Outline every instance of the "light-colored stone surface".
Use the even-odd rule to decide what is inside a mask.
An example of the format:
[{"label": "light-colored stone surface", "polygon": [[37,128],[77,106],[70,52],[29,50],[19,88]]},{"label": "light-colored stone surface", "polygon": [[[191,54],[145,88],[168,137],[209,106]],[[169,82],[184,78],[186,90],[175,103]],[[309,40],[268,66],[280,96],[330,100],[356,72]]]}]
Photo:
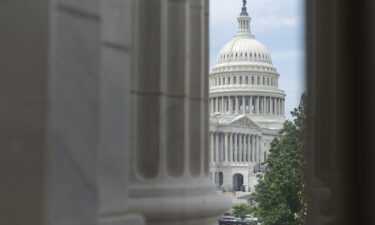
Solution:
[{"label": "light-colored stone surface", "polygon": [[216,65],[212,68],[209,76],[210,92],[209,106],[210,110],[210,126],[211,152],[210,169],[211,179],[215,182],[217,187],[231,191],[235,186],[234,174],[241,174],[243,178],[243,190],[254,191],[254,187],[257,183],[257,178],[254,170],[259,164],[264,162],[269,150],[271,141],[278,136],[277,131],[281,129],[285,120],[284,111],[285,92],[278,87],[279,74],[272,63],[271,54],[265,46],[256,40],[250,29],[250,18],[247,14],[245,7],[242,15],[238,17],[239,29],[235,37],[222,48],[218,56]]}]

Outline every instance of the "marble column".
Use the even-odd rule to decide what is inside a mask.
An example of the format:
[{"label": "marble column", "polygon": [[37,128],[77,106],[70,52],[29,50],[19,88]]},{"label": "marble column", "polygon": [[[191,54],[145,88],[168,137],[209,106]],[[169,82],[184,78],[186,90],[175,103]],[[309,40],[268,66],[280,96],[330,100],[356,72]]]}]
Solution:
[{"label": "marble column", "polygon": [[245,96],[242,96],[242,113],[245,114],[246,110],[245,102],[246,102]]},{"label": "marble column", "polygon": [[252,106],[253,102],[253,100],[252,96],[250,96],[249,103],[249,108],[250,114],[254,114],[253,113],[252,107],[254,106]]},{"label": "marble column", "polygon": [[244,157],[243,158],[243,162],[247,162],[247,147],[248,149],[247,140],[247,134],[244,134],[243,138],[244,136],[244,142],[243,140],[244,144],[243,153]]},{"label": "marble column", "polygon": [[214,98],[215,106],[215,110],[214,114],[218,112],[216,111],[219,111],[218,101],[217,97]]},{"label": "marble column", "polygon": [[263,111],[263,115],[264,113],[265,115],[269,113],[268,112],[267,107],[268,109],[267,102],[267,98],[268,97],[264,96],[262,101],[263,105],[262,107]]},{"label": "marble column", "polygon": [[251,134],[247,135],[247,162],[251,162],[251,144],[250,135]]},{"label": "marble column", "polygon": [[262,148],[261,141],[261,136],[258,136],[258,162],[262,162],[261,152]]},{"label": "marble column", "polygon": [[236,132],[234,135],[234,162],[238,162],[238,135]]},{"label": "marble column", "polygon": [[219,140],[219,162],[223,162],[224,151],[223,150],[223,134],[221,133],[218,134]]},{"label": "marble column", "polygon": [[255,148],[254,149],[254,162],[258,162],[258,138],[256,134],[254,137]]},{"label": "marble column", "polygon": [[229,136],[229,161],[232,162],[233,162],[233,133],[230,133]]},{"label": "marble column", "polygon": [[239,160],[237,161],[242,162],[243,158],[243,141],[242,143],[243,137],[242,139],[243,134],[239,134]]},{"label": "marble column", "polygon": [[235,114],[238,114],[239,112],[239,101],[238,96],[235,96]]},{"label": "marble column", "polygon": [[225,156],[224,155],[225,160],[223,161],[228,162],[229,160],[229,150],[228,146],[229,148],[228,143],[228,133],[223,134],[225,135],[224,138],[225,138],[224,142]]},{"label": "marble column", "polygon": [[219,113],[224,114],[224,98],[222,95],[221,100],[221,112]]},{"label": "marble column", "polygon": [[210,162],[214,162],[214,136],[212,132],[210,132]]},{"label": "marble column", "polygon": [[215,144],[214,149],[215,147],[215,162],[219,162],[219,140],[218,133],[215,132],[214,134]]},{"label": "marble column", "polygon": [[229,113],[231,114],[233,112],[233,108],[232,97],[230,96],[228,97],[229,105]]}]

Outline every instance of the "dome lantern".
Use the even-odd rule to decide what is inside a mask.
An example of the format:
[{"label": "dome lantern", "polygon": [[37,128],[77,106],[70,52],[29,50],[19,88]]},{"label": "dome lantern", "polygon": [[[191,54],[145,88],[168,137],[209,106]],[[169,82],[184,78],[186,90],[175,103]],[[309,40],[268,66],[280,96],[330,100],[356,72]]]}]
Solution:
[{"label": "dome lantern", "polygon": [[251,18],[248,13],[247,10],[247,6],[246,8],[247,1],[245,0],[243,0],[243,3],[242,10],[238,18],[237,17],[238,23],[238,31],[236,36],[250,36],[248,37],[254,38],[254,35],[252,35],[250,26]]}]

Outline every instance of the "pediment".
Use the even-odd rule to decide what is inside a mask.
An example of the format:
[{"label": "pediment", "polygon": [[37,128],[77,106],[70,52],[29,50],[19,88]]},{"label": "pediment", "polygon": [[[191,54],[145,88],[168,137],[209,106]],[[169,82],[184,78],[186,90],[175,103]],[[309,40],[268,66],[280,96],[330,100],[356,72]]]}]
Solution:
[{"label": "pediment", "polygon": [[230,124],[235,125],[250,127],[255,128],[260,128],[257,124],[248,117],[247,116],[243,116],[241,117],[240,117],[231,122]]}]

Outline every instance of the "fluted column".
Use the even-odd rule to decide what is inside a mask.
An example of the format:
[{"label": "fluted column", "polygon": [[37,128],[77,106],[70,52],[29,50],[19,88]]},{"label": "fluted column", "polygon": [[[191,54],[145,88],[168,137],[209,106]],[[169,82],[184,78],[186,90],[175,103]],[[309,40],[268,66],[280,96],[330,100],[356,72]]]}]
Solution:
[{"label": "fluted column", "polygon": [[229,150],[228,146],[229,148],[228,143],[228,133],[225,133],[224,139],[225,138],[224,142],[225,154],[225,158],[224,156],[225,160],[223,161],[228,162],[229,160]]},{"label": "fluted column", "polygon": [[[132,119],[131,126],[133,138],[131,142],[130,191],[132,198],[130,202],[132,212],[144,216],[148,225],[173,224],[187,224],[191,225],[214,224],[216,220],[228,206],[227,201],[219,199],[212,185],[207,179],[209,158],[208,115],[208,40],[208,12],[209,6],[207,0],[152,1],[146,0],[133,1],[135,22],[133,26],[135,39],[131,41],[134,66],[131,71],[132,101],[135,105],[130,106]],[[116,49],[128,49],[120,44],[116,44]],[[189,183],[198,184],[189,186],[183,185]],[[218,157],[218,147],[214,150]],[[123,211],[111,212],[117,214]],[[196,193],[203,193],[198,197]],[[215,142],[218,146],[218,137]]]}]

